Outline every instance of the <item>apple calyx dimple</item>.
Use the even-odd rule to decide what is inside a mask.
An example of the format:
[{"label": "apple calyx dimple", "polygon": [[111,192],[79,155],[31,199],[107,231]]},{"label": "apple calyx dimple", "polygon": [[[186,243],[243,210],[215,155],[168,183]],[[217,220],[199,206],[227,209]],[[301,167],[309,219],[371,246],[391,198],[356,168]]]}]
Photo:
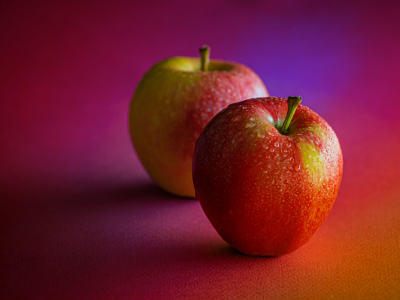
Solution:
[{"label": "apple calyx dimple", "polygon": [[210,47],[206,45],[205,45],[199,49],[199,51],[201,55],[201,71],[208,71],[208,66],[210,61],[209,57],[210,55]]},{"label": "apple calyx dimple", "polygon": [[289,96],[287,99],[288,107],[287,114],[283,124],[278,130],[282,135],[287,135],[289,134],[289,130],[288,130],[292,119],[298,106],[302,101],[302,97],[300,96]]}]

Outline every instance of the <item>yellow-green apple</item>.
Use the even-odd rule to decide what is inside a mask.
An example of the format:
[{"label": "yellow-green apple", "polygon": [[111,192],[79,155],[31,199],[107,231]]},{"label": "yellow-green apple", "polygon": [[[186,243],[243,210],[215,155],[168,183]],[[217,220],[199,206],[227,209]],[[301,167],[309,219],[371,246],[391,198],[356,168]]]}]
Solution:
[{"label": "yellow-green apple", "polygon": [[229,104],[253,97],[261,97],[269,95],[264,84],[256,73],[242,64],[217,60],[209,60],[209,47],[200,48],[201,58],[179,57],[170,58],[157,63],[143,76],[136,89],[130,105],[129,120],[129,128],[133,145],[142,164],[149,175],[159,186],[171,193],[181,196],[194,197],[194,190],[192,178],[192,159],[196,140],[204,127],[213,116]]},{"label": "yellow-green apple", "polygon": [[292,252],[307,243],[326,219],[338,194],[343,172],[343,158],[339,141],[332,128],[315,112],[300,104],[302,97],[279,98],[275,97],[248,100],[230,105],[214,117],[206,126],[197,141],[193,159],[193,178],[196,196],[209,220],[219,234],[224,240],[242,253],[257,256],[276,256]]}]

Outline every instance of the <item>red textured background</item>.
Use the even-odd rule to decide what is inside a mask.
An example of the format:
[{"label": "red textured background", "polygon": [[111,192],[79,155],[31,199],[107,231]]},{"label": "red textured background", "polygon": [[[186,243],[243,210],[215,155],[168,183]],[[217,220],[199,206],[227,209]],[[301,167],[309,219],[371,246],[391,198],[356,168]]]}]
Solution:
[{"label": "red textured background", "polygon": [[[400,81],[399,30],[400,6],[398,1],[277,1],[143,1],[6,1],[0,4],[0,299],[357,299],[395,298],[400,296],[400,127],[398,89]],[[197,48],[206,43],[211,45],[211,57],[241,62],[254,69],[264,81],[273,96],[303,95],[303,102],[328,121],[339,137],[344,155],[344,177],[339,196],[327,220],[311,241],[294,253],[278,258],[259,258],[244,256],[224,243],[207,220],[197,201],[171,196],[155,186],[142,168],[131,146],[127,129],[128,106],[135,87],[144,72],[159,60],[176,55],[197,56]]]}]

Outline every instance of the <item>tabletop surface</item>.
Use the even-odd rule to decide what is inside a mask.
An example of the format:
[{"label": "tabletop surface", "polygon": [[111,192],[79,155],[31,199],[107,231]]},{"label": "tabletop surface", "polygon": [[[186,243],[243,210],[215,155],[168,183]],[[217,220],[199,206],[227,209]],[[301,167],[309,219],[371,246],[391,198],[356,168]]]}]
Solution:
[{"label": "tabletop surface", "polygon": [[[398,299],[400,292],[400,127],[398,89],[400,81],[399,30],[400,5],[398,1],[347,1],[342,3],[319,1],[210,1],[195,2],[187,1],[5,1],[0,6],[0,299]],[[344,158],[344,175],[339,195],[328,218],[310,242],[295,252],[281,257],[250,257],[237,252],[222,240],[210,224],[196,200],[176,197],[158,188],[143,169],[130,142],[127,123],[128,105],[140,77],[157,61],[172,56],[198,56],[198,48],[204,44],[211,45],[211,57],[244,63],[260,75],[273,96],[303,95],[303,103],[321,115],[334,129],[340,141]]]}]

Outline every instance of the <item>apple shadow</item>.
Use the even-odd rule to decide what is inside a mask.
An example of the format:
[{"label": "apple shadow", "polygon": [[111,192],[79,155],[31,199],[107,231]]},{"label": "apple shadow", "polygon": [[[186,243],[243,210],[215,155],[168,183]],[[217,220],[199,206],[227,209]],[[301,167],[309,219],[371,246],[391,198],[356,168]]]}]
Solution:
[{"label": "apple shadow", "polygon": [[67,205],[79,206],[80,205],[88,206],[105,205],[115,205],[125,203],[134,203],[139,204],[154,205],[170,202],[179,202],[196,201],[194,198],[182,197],[172,194],[164,190],[154,183],[150,181],[135,182],[131,185],[119,185],[121,186],[111,185],[93,186],[80,192],[73,197],[68,197],[67,201]]},{"label": "apple shadow", "polygon": [[145,182],[140,184],[134,184],[129,186],[125,186],[108,188],[104,193],[104,198],[110,198],[115,200],[126,201],[130,201],[140,199],[144,199],[147,201],[155,201],[163,199],[167,200],[186,201],[195,200],[192,198],[187,198],[174,195],[164,190],[154,183],[150,182]]}]

